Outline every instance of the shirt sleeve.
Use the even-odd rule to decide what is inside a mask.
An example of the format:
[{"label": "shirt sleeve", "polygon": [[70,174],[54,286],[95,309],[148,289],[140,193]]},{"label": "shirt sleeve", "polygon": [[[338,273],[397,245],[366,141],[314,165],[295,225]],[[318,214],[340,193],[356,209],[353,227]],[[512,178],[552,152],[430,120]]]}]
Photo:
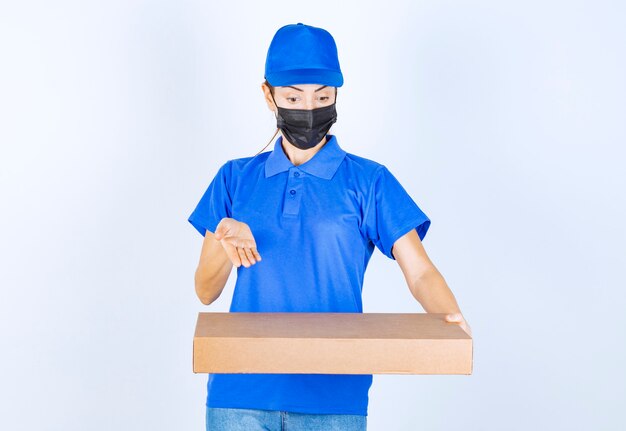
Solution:
[{"label": "shirt sleeve", "polygon": [[378,171],[371,190],[371,196],[367,199],[369,203],[365,213],[365,228],[367,236],[384,255],[395,260],[391,250],[396,240],[401,237],[412,229],[416,229],[420,240],[424,238],[429,228],[431,221],[414,201],[404,188],[384,164]]},{"label": "shirt sleeve", "polygon": [[214,233],[218,223],[225,217],[232,217],[232,198],[229,190],[231,167],[230,160],[220,167],[220,168],[188,219],[192,226],[201,234],[205,236],[207,230]]}]

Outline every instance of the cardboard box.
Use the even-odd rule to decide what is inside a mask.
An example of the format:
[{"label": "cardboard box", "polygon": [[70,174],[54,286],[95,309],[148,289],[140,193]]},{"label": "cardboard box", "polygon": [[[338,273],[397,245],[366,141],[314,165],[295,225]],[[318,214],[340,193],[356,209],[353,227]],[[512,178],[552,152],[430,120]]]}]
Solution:
[{"label": "cardboard box", "polygon": [[473,340],[458,324],[445,322],[445,314],[431,313],[258,313],[236,312],[201,312],[198,316],[193,345],[193,373],[301,373],[334,374],[472,374]]}]

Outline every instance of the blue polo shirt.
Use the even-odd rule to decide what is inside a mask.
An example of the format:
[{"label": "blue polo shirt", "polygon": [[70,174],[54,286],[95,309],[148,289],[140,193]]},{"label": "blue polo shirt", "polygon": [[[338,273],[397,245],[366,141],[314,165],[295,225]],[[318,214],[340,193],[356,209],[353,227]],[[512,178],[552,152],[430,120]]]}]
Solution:
[{"label": "blue polo shirt", "polygon": [[[206,230],[213,232],[222,218],[229,217],[249,224],[262,260],[248,268],[241,266],[237,268],[237,277],[229,312],[362,312],[362,288],[365,271],[375,247],[390,259],[395,259],[391,252],[393,242],[414,228],[422,240],[430,225],[430,220],[386,167],[374,161],[345,152],[339,145],[335,135],[327,135],[327,142],[310,160],[298,166],[293,165],[282,148],[282,136],[276,140],[273,151],[227,161],[219,169],[188,220],[204,237]],[[367,415],[368,394],[372,381],[372,374],[220,374],[209,374],[206,406],[213,407],[246,408],[321,414],[350,414]]]}]

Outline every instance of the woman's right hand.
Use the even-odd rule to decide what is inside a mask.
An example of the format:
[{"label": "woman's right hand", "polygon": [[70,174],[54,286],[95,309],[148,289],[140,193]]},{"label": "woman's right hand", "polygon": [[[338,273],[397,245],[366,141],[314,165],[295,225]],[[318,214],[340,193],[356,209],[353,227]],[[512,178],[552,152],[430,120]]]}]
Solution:
[{"label": "woman's right hand", "polygon": [[223,218],[217,226],[214,233],[215,237],[222,245],[232,263],[237,267],[243,265],[247,268],[261,260],[261,257],[257,250],[255,240],[249,227],[246,223],[238,221],[233,218]]}]

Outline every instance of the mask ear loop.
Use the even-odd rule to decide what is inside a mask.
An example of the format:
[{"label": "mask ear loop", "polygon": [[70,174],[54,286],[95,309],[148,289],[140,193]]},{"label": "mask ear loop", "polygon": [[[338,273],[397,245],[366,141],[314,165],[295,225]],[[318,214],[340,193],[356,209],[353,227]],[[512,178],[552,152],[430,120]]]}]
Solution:
[{"label": "mask ear loop", "polygon": [[[268,142],[260,151],[255,154],[255,157],[261,153],[264,149],[268,147],[268,146],[274,139],[278,133],[280,129],[279,130],[278,126],[273,136]],[[274,99],[273,94],[271,94],[275,106],[277,107],[277,105]],[[274,114],[276,119],[277,119],[277,111],[273,111]]]},{"label": "mask ear loop", "polygon": [[259,152],[255,154],[255,157],[263,151],[274,139],[278,133],[280,129],[278,128],[277,127],[276,131],[273,136],[263,148]]}]

